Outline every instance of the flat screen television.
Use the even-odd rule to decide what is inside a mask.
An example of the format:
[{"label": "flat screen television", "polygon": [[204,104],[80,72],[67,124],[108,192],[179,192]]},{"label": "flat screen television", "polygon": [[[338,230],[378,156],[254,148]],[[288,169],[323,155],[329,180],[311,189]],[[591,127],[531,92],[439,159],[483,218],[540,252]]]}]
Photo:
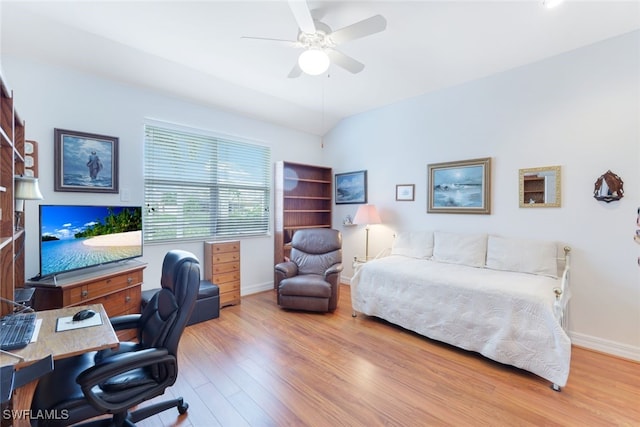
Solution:
[{"label": "flat screen television", "polygon": [[40,269],[40,278],[95,266],[118,262],[142,256],[143,247],[142,226],[142,208],[138,206],[106,206],[54,205],[40,205],[39,212],[40,234],[39,239]]}]

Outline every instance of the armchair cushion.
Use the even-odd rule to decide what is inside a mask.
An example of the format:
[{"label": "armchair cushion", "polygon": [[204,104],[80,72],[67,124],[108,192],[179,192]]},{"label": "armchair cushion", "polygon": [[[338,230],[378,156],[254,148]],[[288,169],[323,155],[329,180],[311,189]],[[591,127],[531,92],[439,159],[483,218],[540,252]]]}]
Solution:
[{"label": "armchair cushion", "polygon": [[280,295],[292,295],[313,297],[320,298],[329,298],[331,295],[331,285],[323,279],[323,277],[319,275],[308,274],[303,276],[297,276],[283,281],[279,289]]}]

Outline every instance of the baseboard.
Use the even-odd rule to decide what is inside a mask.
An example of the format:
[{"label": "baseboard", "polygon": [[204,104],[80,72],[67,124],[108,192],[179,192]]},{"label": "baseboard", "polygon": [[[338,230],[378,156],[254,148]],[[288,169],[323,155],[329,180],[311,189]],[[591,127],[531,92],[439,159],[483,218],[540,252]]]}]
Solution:
[{"label": "baseboard", "polygon": [[241,288],[241,296],[253,294],[266,291],[269,290],[273,290],[273,282],[268,282],[266,283],[262,283],[251,285],[244,287]]},{"label": "baseboard", "polygon": [[635,361],[640,361],[640,347],[636,347],[596,337],[574,332],[569,333],[573,345],[582,347],[600,352]]}]

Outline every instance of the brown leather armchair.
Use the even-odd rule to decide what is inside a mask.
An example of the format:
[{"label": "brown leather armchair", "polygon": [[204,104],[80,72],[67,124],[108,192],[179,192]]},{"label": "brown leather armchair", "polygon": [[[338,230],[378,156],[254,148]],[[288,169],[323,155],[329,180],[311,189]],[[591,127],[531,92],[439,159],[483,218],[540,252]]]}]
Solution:
[{"label": "brown leather armchair", "polygon": [[277,264],[275,269],[276,286],[278,291],[277,302],[282,308],[322,312],[332,311],[336,309],[339,297],[339,277],[342,270],[342,237],[340,231],[324,228],[298,230],[294,233],[291,244],[292,248],[289,261]]}]

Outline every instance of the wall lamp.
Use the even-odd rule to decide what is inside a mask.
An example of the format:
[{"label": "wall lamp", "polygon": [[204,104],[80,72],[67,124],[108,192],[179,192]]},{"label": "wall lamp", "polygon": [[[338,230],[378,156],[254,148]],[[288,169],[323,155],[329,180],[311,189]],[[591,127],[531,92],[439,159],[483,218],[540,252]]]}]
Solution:
[{"label": "wall lamp", "polygon": [[38,179],[34,177],[28,177],[20,175],[18,176],[14,176],[14,188],[15,210],[15,229],[16,231],[20,229],[21,218],[24,211],[24,200],[40,200],[44,198],[39,188]]}]

